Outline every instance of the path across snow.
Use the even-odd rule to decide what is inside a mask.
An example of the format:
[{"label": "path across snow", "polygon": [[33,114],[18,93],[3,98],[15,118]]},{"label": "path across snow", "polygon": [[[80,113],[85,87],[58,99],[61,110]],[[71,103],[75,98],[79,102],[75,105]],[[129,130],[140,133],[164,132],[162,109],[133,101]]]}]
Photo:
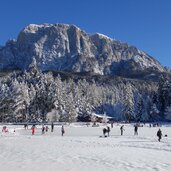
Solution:
[{"label": "path across snow", "polygon": [[[60,132],[60,127],[56,125],[53,133],[49,132],[45,135],[41,135],[41,130],[39,126],[36,130],[36,135],[32,136],[31,134],[31,130],[24,130],[22,126],[14,126],[9,126],[10,133],[0,133],[0,170],[5,171],[41,171],[39,170],[50,171],[54,170],[63,171],[112,171],[116,170],[121,171],[171,171],[171,127],[161,127],[163,134],[167,134],[169,137],[163,137],[161,142],[157,141],[156,133],[159,128],[140,127],[138,136],[133,135],[134,128],[131,125],[125,126],[124,136],[120,136],[120,126],[115,126],[111,131],[110,137],[105,138],[101,138],[102,132],[102,127],[71,126],[65,126],[65,133],[64,137],[61,137]],[[16,132],[12,133],[14,128],[15,127]],[[1,125],[0,129],[2,129]]]}]

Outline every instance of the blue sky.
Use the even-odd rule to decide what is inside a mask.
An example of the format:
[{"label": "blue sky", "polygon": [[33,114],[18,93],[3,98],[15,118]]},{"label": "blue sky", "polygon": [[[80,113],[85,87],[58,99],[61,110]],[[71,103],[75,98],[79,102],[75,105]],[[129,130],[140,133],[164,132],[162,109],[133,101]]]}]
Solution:
[{"label": "blue sky", "polygon": [[0,0],[0,44],[4,45],[7,40],[13,38],[17,38],[18,33],[27,25],[31,23],[41,24],[42,23],[63,23],[74,24],[89,33],[93,33],[98,32],[130,44],[133,45],[146,52],[161,62],[165,66],[171,67],[171,0],[26,0]]}]

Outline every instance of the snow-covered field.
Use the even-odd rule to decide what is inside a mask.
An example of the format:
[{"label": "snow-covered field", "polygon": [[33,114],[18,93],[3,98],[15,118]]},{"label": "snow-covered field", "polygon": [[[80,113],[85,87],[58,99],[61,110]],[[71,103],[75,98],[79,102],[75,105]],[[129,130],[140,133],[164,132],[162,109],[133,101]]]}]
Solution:
[{"label": "snow-covered field", "polygon": [[[97,127],[75,125],[65,126],[65,134],[62,138],[60,131],[61,127],[56,125],[53,133],[49,132],[41,136],[41,126],[38,126],[36,130],[36,134],[32,137],[30,127],[27,131],[21,126],[8,125],[9,133],[0,133],[0,171],[38,171],[42,170],[47,171],[55,170],[62,171],[112,171],[116,170],[121,171],[171,171],[171,126],[162,126],[161,128],[163,135],[167,134],[169,137],[163,137],[160,143],[157,140],[156,133],[159,128],[155,127],[151,128],[147,127],[139,127],[139,135],[134,137],[134,128],[130,125],[125,125],[124,135],[120,137],[120,125],[116,125],[111,130],[110,137],[104,138],[102,137],[102,130],[103,126]],[[14,127],[16,131],[13,133]],[[1,125],[0,129],[2,129]]]}]

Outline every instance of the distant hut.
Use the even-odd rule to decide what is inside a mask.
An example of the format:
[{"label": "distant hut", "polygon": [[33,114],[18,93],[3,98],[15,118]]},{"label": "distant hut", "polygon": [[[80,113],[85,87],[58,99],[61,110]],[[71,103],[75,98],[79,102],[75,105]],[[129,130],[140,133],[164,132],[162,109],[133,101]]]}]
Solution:
[{"label": "distant hut", "polygon": [[91,116],[94,120],[93,123],[95,121],[101,123],[107,123],[111,120],[114,120],[114,118],[107,115],[105,114],[107,113],[101,114],[92,113]]}]

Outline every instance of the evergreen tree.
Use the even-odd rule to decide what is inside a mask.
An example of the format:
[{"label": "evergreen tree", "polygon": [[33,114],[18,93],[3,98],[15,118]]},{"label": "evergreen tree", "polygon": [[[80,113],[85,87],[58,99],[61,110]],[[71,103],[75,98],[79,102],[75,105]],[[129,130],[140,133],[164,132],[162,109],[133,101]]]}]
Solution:
[{"label": "evergreen tree", "polygon": [[67,100],[65,105],[65,107],[66,105],[65,110],[67,114],[67,122],[72,123],[70,122],[75,122],[77,119],[76,120],[77,116],[77,112],[75,106],[74,99],[72,93],[70,92],[67,96]]},{"label": "evergreen tree", "polygon": [[144,107],[143,100],[140,96],[136,105],[137,107],[135,118],[136,121],[138,122],[142,121],[142,117],[144,109]]},{"label": "evergreen tree", "polygon": [[149,114],[149,119],[152,121],[159,120],[159,114],[160,112],[157,107],[156,104],[153,104],[151,108],[150,115]]},{"label": "evergreen tree", "polygon": [[171,106],[168,106],[164,115],[165,115],[165,119],[168,121],[171,121]]},{"label": "evergreen tree", "polygon": [[158,107],[161,113],[161,117],[164,118],[164,113],[165,113],[167,108],[171,103],[171,92],[170,94],[171,88],[169,87],[171,87],[169,82],[167,78],[162,77],[159,82],[158,89]]},{"label": "evergreen tree", "polygon": [[123,108],[124,119],[129,122],[132,120],[133,120],[134,113],[133,110],[134,105],[133,98],[133,93],[130,85],[129,83],[125,86],[124,91],[124,110]]}]

